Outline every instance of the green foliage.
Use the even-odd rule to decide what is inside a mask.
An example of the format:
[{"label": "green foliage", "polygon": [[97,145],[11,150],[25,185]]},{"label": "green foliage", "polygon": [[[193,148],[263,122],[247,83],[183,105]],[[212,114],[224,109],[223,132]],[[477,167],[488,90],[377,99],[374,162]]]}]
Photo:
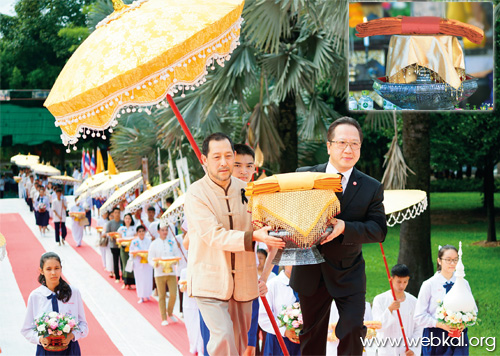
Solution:
[{"label": "green foliage", "polygon": [[[16,16],[11,16],[0,14],[0,53],[2,60],[2,65],[0,71],[0,76],[7,79],[2,80],[1,89],[7,89],[16,87],[20,89],[30,89],[34,88],[49,89],[52,85],[68,58],[85,37],[86,27],[86,19],[81,9],[95,0],[19,0],[15,6]],[[12,78],[12,71],[14,67],[18,68],[23,79],[19,88],[19,76]]]},{"label": "green foliage", "polygon": [[[436,180],[431,180],[431,192],[483,192],[483,180],[479,179],[438,179]],[[500,179],[495,179],[495,192],[500,192]]]},{"label": "green foliage", "polygon": [[12,74],[10,78],[11,87],[14,89],[21,89],[23,86],[23,77],[18,67],[14,67],[12,71]]}]

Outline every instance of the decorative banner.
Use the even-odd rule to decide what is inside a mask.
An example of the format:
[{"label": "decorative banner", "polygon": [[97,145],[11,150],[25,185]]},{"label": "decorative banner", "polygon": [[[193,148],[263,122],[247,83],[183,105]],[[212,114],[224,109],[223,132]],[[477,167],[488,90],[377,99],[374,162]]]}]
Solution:
[{"label": "decorative banner", "polygon": [[190,181],[189,171],[187,159],[188,158],[184,157],[183,158],[176,160],[176,165],[178,174],[180,181],[180,186],[183,193],[187,193],[186,192],[189,187],[191,182]]},{"label": "decorative banner", "polygon": [[143,157],[142,160],[142,173],[144,185],[145,187],[149,183],[149,179],[148,164],[148,159],[147,157]]}]

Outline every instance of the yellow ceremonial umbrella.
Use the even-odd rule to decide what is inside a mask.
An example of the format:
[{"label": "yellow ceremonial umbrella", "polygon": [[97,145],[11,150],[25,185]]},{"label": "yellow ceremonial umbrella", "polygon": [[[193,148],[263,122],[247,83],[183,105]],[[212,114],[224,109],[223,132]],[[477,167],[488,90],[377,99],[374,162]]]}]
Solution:
[{"label": "yellow ceremonial umbrella", "polygon": [[161,217],[160,220],[166,223],[168,222],[170,218],[174,218],[176,221],[180,221],[183,215],[184,210],[185,194],[179,196],[165,212]]},{"label": "yellow ceremonial umbrella", "polygon": [[80,184],[81,182],[81,180],[79,180],[65,174],[66,175],[62,175],[52,176],[48,178],[48,181],[54,183],[54,184],[67,185],[73,185]]},{"label": "yellow ceremonial umbrella", "polygon": [[75,190],[75,194],[78,195],[83,193],[87,190],[94,187],[98,186],[98,185],[103,183],[109,179],[109,176],[107,171],[106,171],[94,175],[89,177],[83,181],[83,183]]},{"label": "yellow ceremonial umbrella", "polygon": [[48,164],[38,164],[31,166],[31,168],[34,172],[35,173],[40,175],[49,176],[60,175],[61,171],[47,163]]},{"label": "yellow ceremonial umbrella", "polygon": [[13,157],[12,156],[11,161],[21,168],[30,168],[35,165],[39,163],[39,156],[33,155],[17,155]]},{"label": "yellow ceremonial umbrella", "polygon": [[118,189],[107,199],[105,203],[101,206],[100,211],[101,215],[103,212],[110,211],[117,204],[128,194],[131,194],[144,183],[142,177],[140,177],[125,185]]},{"label": "yellow ceremonial umbrella", "polygon": [[63,68],[44,104],[56,119],[56,125],[62,129],[62,140],[65,145],[76,143],[80,137],[85,138],[92,133],[105,139],[104,129],[111,132],[122,112],[130,112],[135,105],[146,106],[146,112],[162,102],[168,93],[167,99],[179,91],[193,90],[205,81],[206,70],[216,61],[221,65],[230,58],[230,54],[238,44],[244,0],[220,0],[216,1],[198,0],[160,0],[136,1],[130,5],[124,5],[121,0],[113,0],[115,11],[96,26],[96,30],[81,44]]},{"label": "yellow ceremonial umbrella", "polygon": [[405,220],[415,217],[420,214],[426,209],[428,204],[426,192],[419,190],[403,190],[385,190],[384,193],[384,201],[383,201],[385,212],[387,216],[387,226],[393,226],[397,223],[401,223]]},{"label": "yellow ceremonial umbrella", "polygon": [[144,205],[150,204],[172,193],[174,189],[178,186],[180,181],[179,179],[176,179],[156,186],[149,189],[144,192],[125,208],[127,212],[133,213],[139,209]]},{"label": "yellow ceremonial umbrella", "polygon": [[135,170],[137,171],[132,171],[120,173],[116,175],[109,175],[108,180],[103,183],[94,189],[91,193],[92,197],[99,198],[106,198],[112,194],[116,189],[120,187],[141,176],[141,170]]}]

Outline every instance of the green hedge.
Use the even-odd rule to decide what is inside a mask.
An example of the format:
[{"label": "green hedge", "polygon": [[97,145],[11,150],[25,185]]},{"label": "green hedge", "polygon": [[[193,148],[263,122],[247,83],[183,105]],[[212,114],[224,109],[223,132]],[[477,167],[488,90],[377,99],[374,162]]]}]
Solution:
[{"label": "green hedge", "polygon": [[[483,192],[483,179],[437,179],[431,181],[431,185],[430,188],[431,192]],[[500,179],[495,179],[495,192],[500,192]]]}]

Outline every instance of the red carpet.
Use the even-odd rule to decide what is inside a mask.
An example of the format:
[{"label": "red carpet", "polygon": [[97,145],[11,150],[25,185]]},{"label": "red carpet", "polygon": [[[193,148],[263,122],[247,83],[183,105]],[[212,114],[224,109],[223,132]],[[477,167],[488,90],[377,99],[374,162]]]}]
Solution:
[{"label": "red carpet", "polygon": [[[42,254],[46,252],[41,244],[19,214],[2,214],[1,218],[2,232],[8,242],[7,249],[14,274],[22,295],[26,304],[31,291],[41,286],[36,279],[39,273],[39,261]],[[121,354],[99,323],[84,303],[85,313],[90,332],[87,337],[79,341],[81,349],[82,355],[117,355]]]},{"label": "red carpet", "polygon": [[[66,240],[85,260],[92,267],[100,274],[118,291],[123,295],[125,299],[149,321],[168,341],[184,355],[192,355],[189,351],[189,342],[186,329],[183,322],[173,323],[167,326],[161,326],[161,318],[158,303],[155,299],[149,302],[138,304],[138,298],[135,290],[121,290],[122,283],[115,283],[114,278],[109,278],[109,273],[103,269],[101,255],[85,242],[85,233],[83,239],[82,246],[77,247],[72,235],[71,229],[68,226],[68,235]],[[53,225],[51,220],[51,225]]]}]

